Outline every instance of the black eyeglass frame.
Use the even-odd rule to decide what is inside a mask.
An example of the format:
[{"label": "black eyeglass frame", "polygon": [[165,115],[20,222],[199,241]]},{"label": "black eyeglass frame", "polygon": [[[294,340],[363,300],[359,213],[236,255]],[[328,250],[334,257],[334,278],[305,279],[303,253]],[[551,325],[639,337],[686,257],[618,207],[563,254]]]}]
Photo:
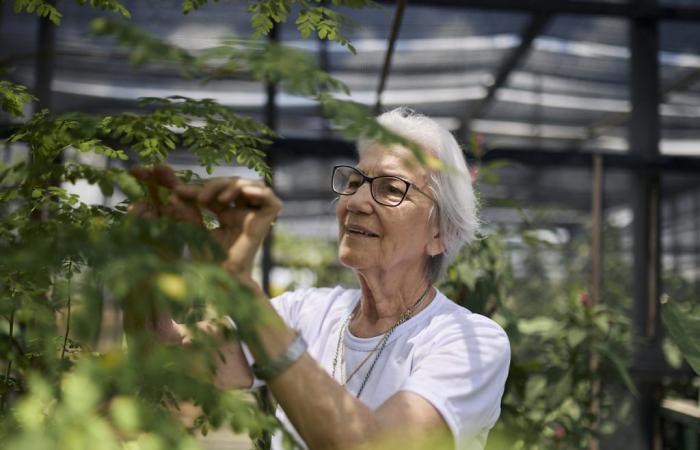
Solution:
[{"label": "black eyeglass frame", "polygon": [[[381,205],[389,207],[397,207],[403,202],[407,195],[410,188],[413,187],[418,192],[424,195],[436,204],[437,204],[433,197],[419,189],[414,183],[400,177],[393,175],[382,175],[374,177],[368,176],[355,167],[346,165],[337,165],[333,167],[331,179],[331,187],[334,192],[340,195],[354,195],[365,182],[368,182],[370,186],[370,193],[374,201]],[[389,204],[379,201],[375,196],[373,189],[373,183],[375,179],[389,178],[399,180],[405,183],[406,187],[400,200],[395,204]],[[333,181],[335,177],[336,171],[341,168],[348,168],[356,172],[362,177],[362,181],[352,193],[345,193],[336,191],[333,185]]]}]

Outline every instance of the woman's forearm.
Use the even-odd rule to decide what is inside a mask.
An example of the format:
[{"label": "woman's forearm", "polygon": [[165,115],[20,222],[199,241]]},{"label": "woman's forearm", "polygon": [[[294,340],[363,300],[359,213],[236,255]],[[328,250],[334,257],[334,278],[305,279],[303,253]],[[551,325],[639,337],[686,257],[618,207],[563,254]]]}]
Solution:
[{"label": "woman's forearm", "polygon": [[[292,423],[310,449],[324,449],[357,448],[377,434],[378,423],[370,409],[329,376],[307,352],[278,376],[267,382],[270,389]],[[267,358],[274,359],[285,353],[295,336],[278,315],[268,300],[259,294],[258,303],[267,320],[264,325],[254,327],[253,331],[258,338],[258,345],[249,345],[256,360],[263,361]]]},{"label": "woman's forearm", "polygon": [[[214,355],[216,367],[212,382],[218,388],[223,390],[238,389],[245,389],[250,388],[253,382],[253,378],[251,370],[239,341],[232,338],[225,338],[221,329],[230,325],[217,320],[205,320],[197,323],[197,327],[204,333],[214,339],[216,343],[216,351]],[[190,334],[185,326],[180,324],[174,324],[182,337],[181,341],[183,345],[187,346],[191,340]]]}]

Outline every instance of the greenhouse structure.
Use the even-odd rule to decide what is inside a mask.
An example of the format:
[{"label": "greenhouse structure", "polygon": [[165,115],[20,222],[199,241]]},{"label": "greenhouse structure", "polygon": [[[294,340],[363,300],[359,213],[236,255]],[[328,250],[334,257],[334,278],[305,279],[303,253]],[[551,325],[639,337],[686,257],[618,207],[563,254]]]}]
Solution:
[{"label": "greenhouse structure", "polygon": [[[675,304],[692,326],[700,323],[700,0],[482,0],[382,1],[362,8],[336,7],[339,1],[280,2],[291,5],[289,21],[275,24],[262,39],[306,53],[319,68],[347,85],[349,92],[333,94],[358,103],[375,113],[403,106],[429,116],[451,131],[463,147],[480,200],[484,242],[499,242],[494,252],[449,273],[447,283],[470,279],[471,292],[494,292],[475,307],[468,298],[463,305],[500,322],[509,334],[514,355],[502,411],[503,429],[495,428],[486,448],[575,448],[647,450],[700,450],[700,407],[698,393],[698,330],[686,329],[689,342],[679,342],[663,316],[664,309]],[[245,70],[211,80],[189,75],[165,51],[161,58],[127,32],[110,32],[100,20],[123,22],[195,57],[223,43],[234,46],[253,35],[250,8],[256,1],[186,1],[192,10],[183,15],[183,2],[149,1],[94,2],[52,1],[0,3],[0,57],[3,79],[25,86],[38,100],[27,104],[19,118],[0,111],[2,170],[31,153],[21,139],[12,138],[32,115],[46,108],[56,115],[75,112],[100,117],[152,110],[138,102],[141,98],[181,96],[197,100],[212,99],[235,113],[265,124],[277,134],[263,149],[272,173],[269,183],[285,204],[258,258],[256,276],[270,296],[294,287],[355,283],[336,261],[337,229],[330,177],[333,166],[357,161],[355,143],[313,98],[290,91],[286,82],[260,81]],[[305,4],[333,7],[349,18],[343,32],[356,52],[339,42],[301,35],[293,18]],[[218,164],[209,175],[186,146],[177,144],[166,160],[175,169],[189,169],[202,176],[245,176],[259,179],[261,174],[235,161]],[[107,192],[85,176],[72,184],[60,179],[57,185],[89,204],[115,208],[126,198],[119,192]],[[109,158],[104,154],[67,149],[61,158],[107,169],[125,169],[139,162],[117,138],[108,145],[124,149],[128,158]],[[614,312],[575,331],[563,322],[571,305]],[[121,330],[116,306],[105,300],[99,341],[119,338]],[[54,5],[61,14],[60,26],[38,13],[42,4]],[[203,439],[204,448],[238,448],[222,440]],[[121,19],[115,2],[130,11],[130,19]],[[588,328],[598,326],[605,332],[595,339]],[[9,321],[9,309],[2,307],[0,321]],[[10,365],[3,380],[10,383]],[[0,215],[11,211],[0,204]]]}]

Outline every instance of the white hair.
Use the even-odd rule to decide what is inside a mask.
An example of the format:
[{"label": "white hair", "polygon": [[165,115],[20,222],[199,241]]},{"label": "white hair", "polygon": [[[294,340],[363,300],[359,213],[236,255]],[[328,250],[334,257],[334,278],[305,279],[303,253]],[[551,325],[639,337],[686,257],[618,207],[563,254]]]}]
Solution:
[{"label": "white hair", "polygon": [[[438,204],[440,237],[446,251],[429,259],[426,266],[426,275],[433,284],[442,278],[462,247],[472,242],[481,226],[478,217],[478,204],[472,185],[472,180],[462,151],[454,136],[446,129],[430,118],[405,107],[400,107],[379,115],[376,119],[381,125],[397,135],[415,142],[425,151],[442,162],[448,168],[444,170],[429,170],[429,188]],[[376,141],[360,137],[357,143],[358,151],[361,157]],[[432,220],[432,209],[428,220]]]}]

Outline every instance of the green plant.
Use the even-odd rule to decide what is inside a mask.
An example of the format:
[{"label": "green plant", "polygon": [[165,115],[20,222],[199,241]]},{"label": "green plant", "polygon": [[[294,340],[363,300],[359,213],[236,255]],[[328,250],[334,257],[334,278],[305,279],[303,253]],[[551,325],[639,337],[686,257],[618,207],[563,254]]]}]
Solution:
[{"label": "green plant", "polygon": [[[446,295],[473,312],[491,317],[504,327],[510,339],[512,356],[509,376],[503,398],[500,419],[490,434],[487,449],[586,449],[591,438],[614,431],[625,419],[630,407],[630,397],[635,389],[627,369],[631,351],[631,330],[627,312],[630,303],[627,276],[629,265],[623,261],[619,247],[619,235],[612,229],[606,235],[606,281],[602,304],[593,305],[587,289],[589,247],[585,233],[556,243],[540,239],[538,230],[546,229],[547,211],[529,212],[527,220],[523,216],[523,227],[495,228],[463,251],[449,269],[441,288]],[[495,184],[499,183],[498,170],[504,163],[500,162],[478,167],[480,183]],[[552,257],[556,253],[558,276],[552,276]],[[599,403],[598,412],[593,414],[591,404],[595,397]],[[595,393],[594,383],[602,383],[600,394]],[[598,365],[591,367],[591,356],[595,353]],[[510,255],[518,255],[517,268]]]},{"label": "green plant", "polygon": [[[235,392],[220,392],[206,381],[213,369],[213,342],[194,325],[209,309],[219,316],[235,311],[255,321],[260,319],[247,300],[248,292],[219,267],[222,252],[205,230],[163,219],[141,220],[126,215],[128,203],[146,198],[156,202],[167,198],[167,191],[148,196],[149,189],[117,164],[105,169],[82,163],[75,155],[91,152],[125,164],[155,164],[166,160],[170,152],[179,148],[193,153],[206,170],[236,161],[269,178],[270,170],[265,161],[265,147],[276,134],[264,125],[211,101],[178,97],[141,99],[139,111],[106,116],[73,113],[57,115],[45,110],[24,118],[26,103],[36,100],[26,87],[5,79],[0,82],[1,108],[16,124],[6,144],[29,149],[25,156],[0,166],[0,438],[4,447],[16,449],[57,449],[103,448],[184,449],[199,448],[191,433],[224,426],[259,437],[279,426],[275,418],[261,411],[249,397]],[[118,44],[130,48],[130,60],[136,65],[159,61],[184,75],[204,81],[237,73],[262,82],[274,82],[289,93],[314,99],[352,134],[365,133],[386,141],[402,140],[377,125],[365,107],[335,98],[332,93],[348,88],[318,69],[309,55],[256,38],[230,39],[215,48],[193,54],[149,35],[129,23],[130,12],[116,0],[78,0],[82,4],[119,14],[120,20],[100,16],[90,25],[94,34],[114,37]],[[128,352],[121,342],[99,344],[105,304],[124,309],[135,322],[148,320],[153,310],[168,309],[187,325],[194,338],[187,348],[162,346],[136,332],[128,338]],[[346,21],[328,6],[321,6],[309,1],[265,0],[250,2],[251,22],[259,37],[269,32],[271,24],[286,21],[293,5],[301,5],[296,23],[303,37],[314,31],[321,37],[351,47],[341,31]],[[63,186],[81,180],[98,186],[106,197],[122,191],[128,199],[114,207],[87,204]],[[51,1],[15,0],[15,11],[37,14],[59,25],[62,13]],[[183,426],[173,413],[183,401],[197,404],[203,412],[192,425]],[[333,0],[332,6],[364,6],[370,2],[362,0]],[[205,5],[205,0],[183,2],[184,13]],[[231,338],[234,333],[222,325],[222,333]],[[197,257],[182,259],[184,250]],[[182,178],[192,179],[193,173],[181,173]]]},{"label": "green plant", "polygon": [[696,374],[700,375],[700,316],[697,306],[680,304],[665,297],[662,302],[662,309],[661,311],[663,323],[668,331],[672,340],[678,347],[681,353]]}]

